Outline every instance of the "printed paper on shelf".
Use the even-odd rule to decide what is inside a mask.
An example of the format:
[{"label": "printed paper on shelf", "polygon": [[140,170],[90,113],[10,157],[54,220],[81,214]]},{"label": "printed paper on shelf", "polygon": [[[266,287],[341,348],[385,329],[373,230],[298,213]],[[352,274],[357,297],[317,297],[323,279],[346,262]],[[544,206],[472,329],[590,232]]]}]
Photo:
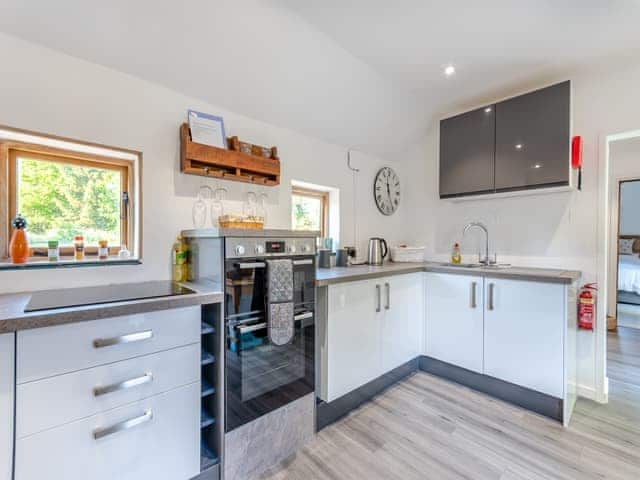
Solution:
[{"label": "printed paper on shelf", "polygon": [[193,110],[189,110],[188,115],[189,125],[192,141],[198,143],[226,149],[226,141],[223,118],[221,117],[199,112]]}]

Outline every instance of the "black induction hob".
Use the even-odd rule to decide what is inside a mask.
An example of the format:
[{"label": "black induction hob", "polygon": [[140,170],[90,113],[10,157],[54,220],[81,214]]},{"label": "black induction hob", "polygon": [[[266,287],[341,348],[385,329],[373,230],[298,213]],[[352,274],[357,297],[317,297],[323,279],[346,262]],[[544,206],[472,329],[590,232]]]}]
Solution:
[{"label": "black induction hob", "polygon": [[31,312],[45,310],[101,304],[144,299],[191,294],[196,292],[171,281],[157,281],[140,283],[64,289],[43,291],[33,293],[30,301],[24,311]]}]

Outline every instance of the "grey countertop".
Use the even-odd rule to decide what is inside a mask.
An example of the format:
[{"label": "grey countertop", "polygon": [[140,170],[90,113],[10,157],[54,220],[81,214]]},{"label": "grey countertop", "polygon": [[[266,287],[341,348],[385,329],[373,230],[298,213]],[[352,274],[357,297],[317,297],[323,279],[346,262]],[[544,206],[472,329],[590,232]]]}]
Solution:
[{"label": "grey countertop", "polygon": [[198,305],[222,302],[224,297],[221,286],[215,282],[208,283],[201,282],[197,283],[183,283],[185,287],[192,289],[195,293],[191,294],[125,301],[30,312],[23,312],[34,292],[0,295],[0,334],[23,330],[112,317]]},{"label": "grey countertop", "polygon": [[569,284],[581,279],[581,272],[571,270],[540,268],[519,267],[515,266],[506,268],[464,267],[450,266],[435,262],[424,262],[420,263],[386,263],[382,266],[361,265],[346,267],[337,267],[329,269],[317,269],[316,285],[321,287],[332,284],[363,280],[401,274],[417,272],[436,272],[469,275],[476,275],[493,278],[517,279],[553,283],[564,283]]}]

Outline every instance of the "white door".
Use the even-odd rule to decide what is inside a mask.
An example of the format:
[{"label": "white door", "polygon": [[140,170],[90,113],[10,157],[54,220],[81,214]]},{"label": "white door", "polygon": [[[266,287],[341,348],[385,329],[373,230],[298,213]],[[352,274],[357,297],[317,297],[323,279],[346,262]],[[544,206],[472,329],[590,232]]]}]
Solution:
[{"label": "white door", "polygon": [[13,446],[14,396],[14,341],[15,335],[12,333],[0,335],[0,480],[10,480],[12,475]]},{"label": "white door", "polygon": [[430,273],[425,274],[426,282],[426,313],[425,352],[427,356],[479,373],[483,373],[483,278],[478,276],[471,276],[454,274]]},{"label": "white door", "polygon": [[411,274],[401,275],[381,279],[382,289],[383,316],[382,321],[382,362],[383,372],[387,372],[417,357],[421,351],[421,340],[423,336],[424,312],[424,298],[423,273],[415,273]]},{"label": "white door", "polygon": [[485,374],[563,399],[563,337],[566,306],[565,286],[558,284],[486,278],[487,297],[486,304],[484,345],[484,360]]},{"label": "white door", "polygon": [[327,391],[324,400],[330,402],[376,378],[381,375],[381,348],[382,284],[378,281],[370,280],[328,286],[328,301],[326,373]]}]

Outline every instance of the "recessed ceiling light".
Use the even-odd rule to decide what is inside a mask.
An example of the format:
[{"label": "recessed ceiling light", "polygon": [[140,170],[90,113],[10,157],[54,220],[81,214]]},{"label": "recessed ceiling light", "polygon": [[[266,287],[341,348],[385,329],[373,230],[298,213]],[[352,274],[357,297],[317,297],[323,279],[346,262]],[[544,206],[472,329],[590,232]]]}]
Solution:
[{"label": "recessed ceiling light", "polygon": [[484,110],[485,113],[490,113],[492,110],[492,108],[490,107],[486,107]]},{"label": "recessed ceiling light", "polygon": [[446,76],[451,76],[455,74],[455,67],[451,65],[449,65],[445,67],[444,72]]},{"label": "recessed ceiling light", "polygon": [[535,164],[534,167],[534,169],[539,169],[543,166],[540,164]]},{"label": "recessed ceiling light", "polygon": [[521,150],[523,147],[524,146],[520,143],[519,143],[515,145],[515,147],[517,150]]}]

